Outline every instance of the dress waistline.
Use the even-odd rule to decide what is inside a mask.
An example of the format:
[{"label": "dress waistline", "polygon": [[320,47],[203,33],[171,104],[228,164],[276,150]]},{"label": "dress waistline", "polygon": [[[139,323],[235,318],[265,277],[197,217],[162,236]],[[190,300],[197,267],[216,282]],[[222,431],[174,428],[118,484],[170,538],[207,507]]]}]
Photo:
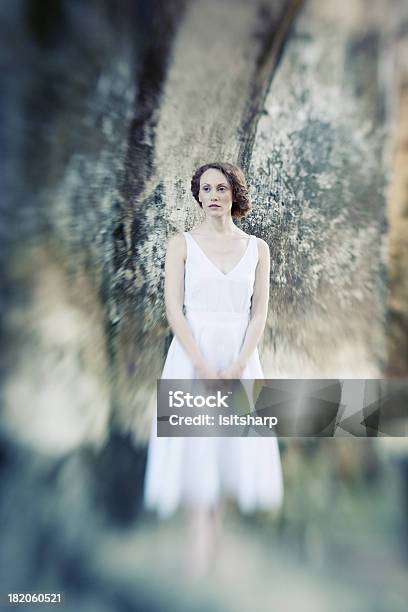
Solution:
[{"label": "dress waistline", "polygon": [[210,319],[214,321],[218,321],[221,320],[226,322],[231,321],[237,321],[249,320],[250,312],[248,311],[244,312],[218,311],[213,311],[194,309],[185,306],[185,313],[187,317],[193,317],[203,319]]}]

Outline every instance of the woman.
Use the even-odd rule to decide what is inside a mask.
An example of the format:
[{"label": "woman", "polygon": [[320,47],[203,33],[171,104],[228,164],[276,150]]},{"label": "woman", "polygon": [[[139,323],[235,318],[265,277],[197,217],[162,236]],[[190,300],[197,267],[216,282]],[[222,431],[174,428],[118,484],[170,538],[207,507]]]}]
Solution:
[{"label": "woman", "polygon": [[[244,175],[238,167],[227,163],[210,163],[198,168],[191,180],[191,192],[205,214],[205,220],[193,231],[175,235],[168,242],[165,266],[165,302],[168,321],[174,333],[162,374],[163,379],[252,379],[264,377],[257,348],[265,327],[269,296],[270,255],[267,243],[240,230],[232,221],[246,215],[252,207]],[[219,438],[215,437],[156,437],[156,414],[152,424],[145,483],[145,506],[163,517],[170,516],[181,504],[191,510],[193,535],[196,546],[193,558],[202,571],[209,562],[219,522],[219,504],[222,494],[235,498],[242,512],[274,509],[281,505],[283,493],[281,465],[276,437]]]}]

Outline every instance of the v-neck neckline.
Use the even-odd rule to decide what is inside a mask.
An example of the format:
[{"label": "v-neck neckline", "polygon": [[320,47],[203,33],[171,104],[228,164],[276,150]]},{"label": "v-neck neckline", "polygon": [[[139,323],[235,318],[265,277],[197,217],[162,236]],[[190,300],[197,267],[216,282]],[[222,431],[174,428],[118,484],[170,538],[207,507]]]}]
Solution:
[{"label": "v-neck neckline", "polygon": [[243,254],[235,266],[230,270],[226,273],[222,272],[206,254],[204,251],[193,237],[190,232],[186,232],[200,251],[207,260],[218,272],[220,274],[224,277],[228,276],[239,266],[247,254],[249,250],[250,244],[252,239],[252,235],[249,235],[248,243],[245,250]]}]

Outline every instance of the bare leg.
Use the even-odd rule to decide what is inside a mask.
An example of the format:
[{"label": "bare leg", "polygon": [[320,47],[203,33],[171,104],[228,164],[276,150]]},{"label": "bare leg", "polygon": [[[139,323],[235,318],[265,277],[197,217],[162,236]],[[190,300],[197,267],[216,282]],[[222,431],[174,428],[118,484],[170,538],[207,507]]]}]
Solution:
[{"label": "bare leg", "polygon": [[221,531],[221,517],[219,508],[211,509],[207,509],[195,508],[189,512],[189,545],[188,549],[187,570],[188,574],[193,577],[201,577],[208,574],[215,560],[216,554],[218,548]]}]

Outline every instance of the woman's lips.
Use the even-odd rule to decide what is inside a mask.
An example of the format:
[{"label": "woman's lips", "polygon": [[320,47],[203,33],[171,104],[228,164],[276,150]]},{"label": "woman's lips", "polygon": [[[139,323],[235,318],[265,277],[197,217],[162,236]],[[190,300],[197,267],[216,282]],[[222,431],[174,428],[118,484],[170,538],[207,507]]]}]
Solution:
[{"label": "woman's lips", "polygon": [[219,205],[213,204],[212,204],[208,207],[219,207]]}]

